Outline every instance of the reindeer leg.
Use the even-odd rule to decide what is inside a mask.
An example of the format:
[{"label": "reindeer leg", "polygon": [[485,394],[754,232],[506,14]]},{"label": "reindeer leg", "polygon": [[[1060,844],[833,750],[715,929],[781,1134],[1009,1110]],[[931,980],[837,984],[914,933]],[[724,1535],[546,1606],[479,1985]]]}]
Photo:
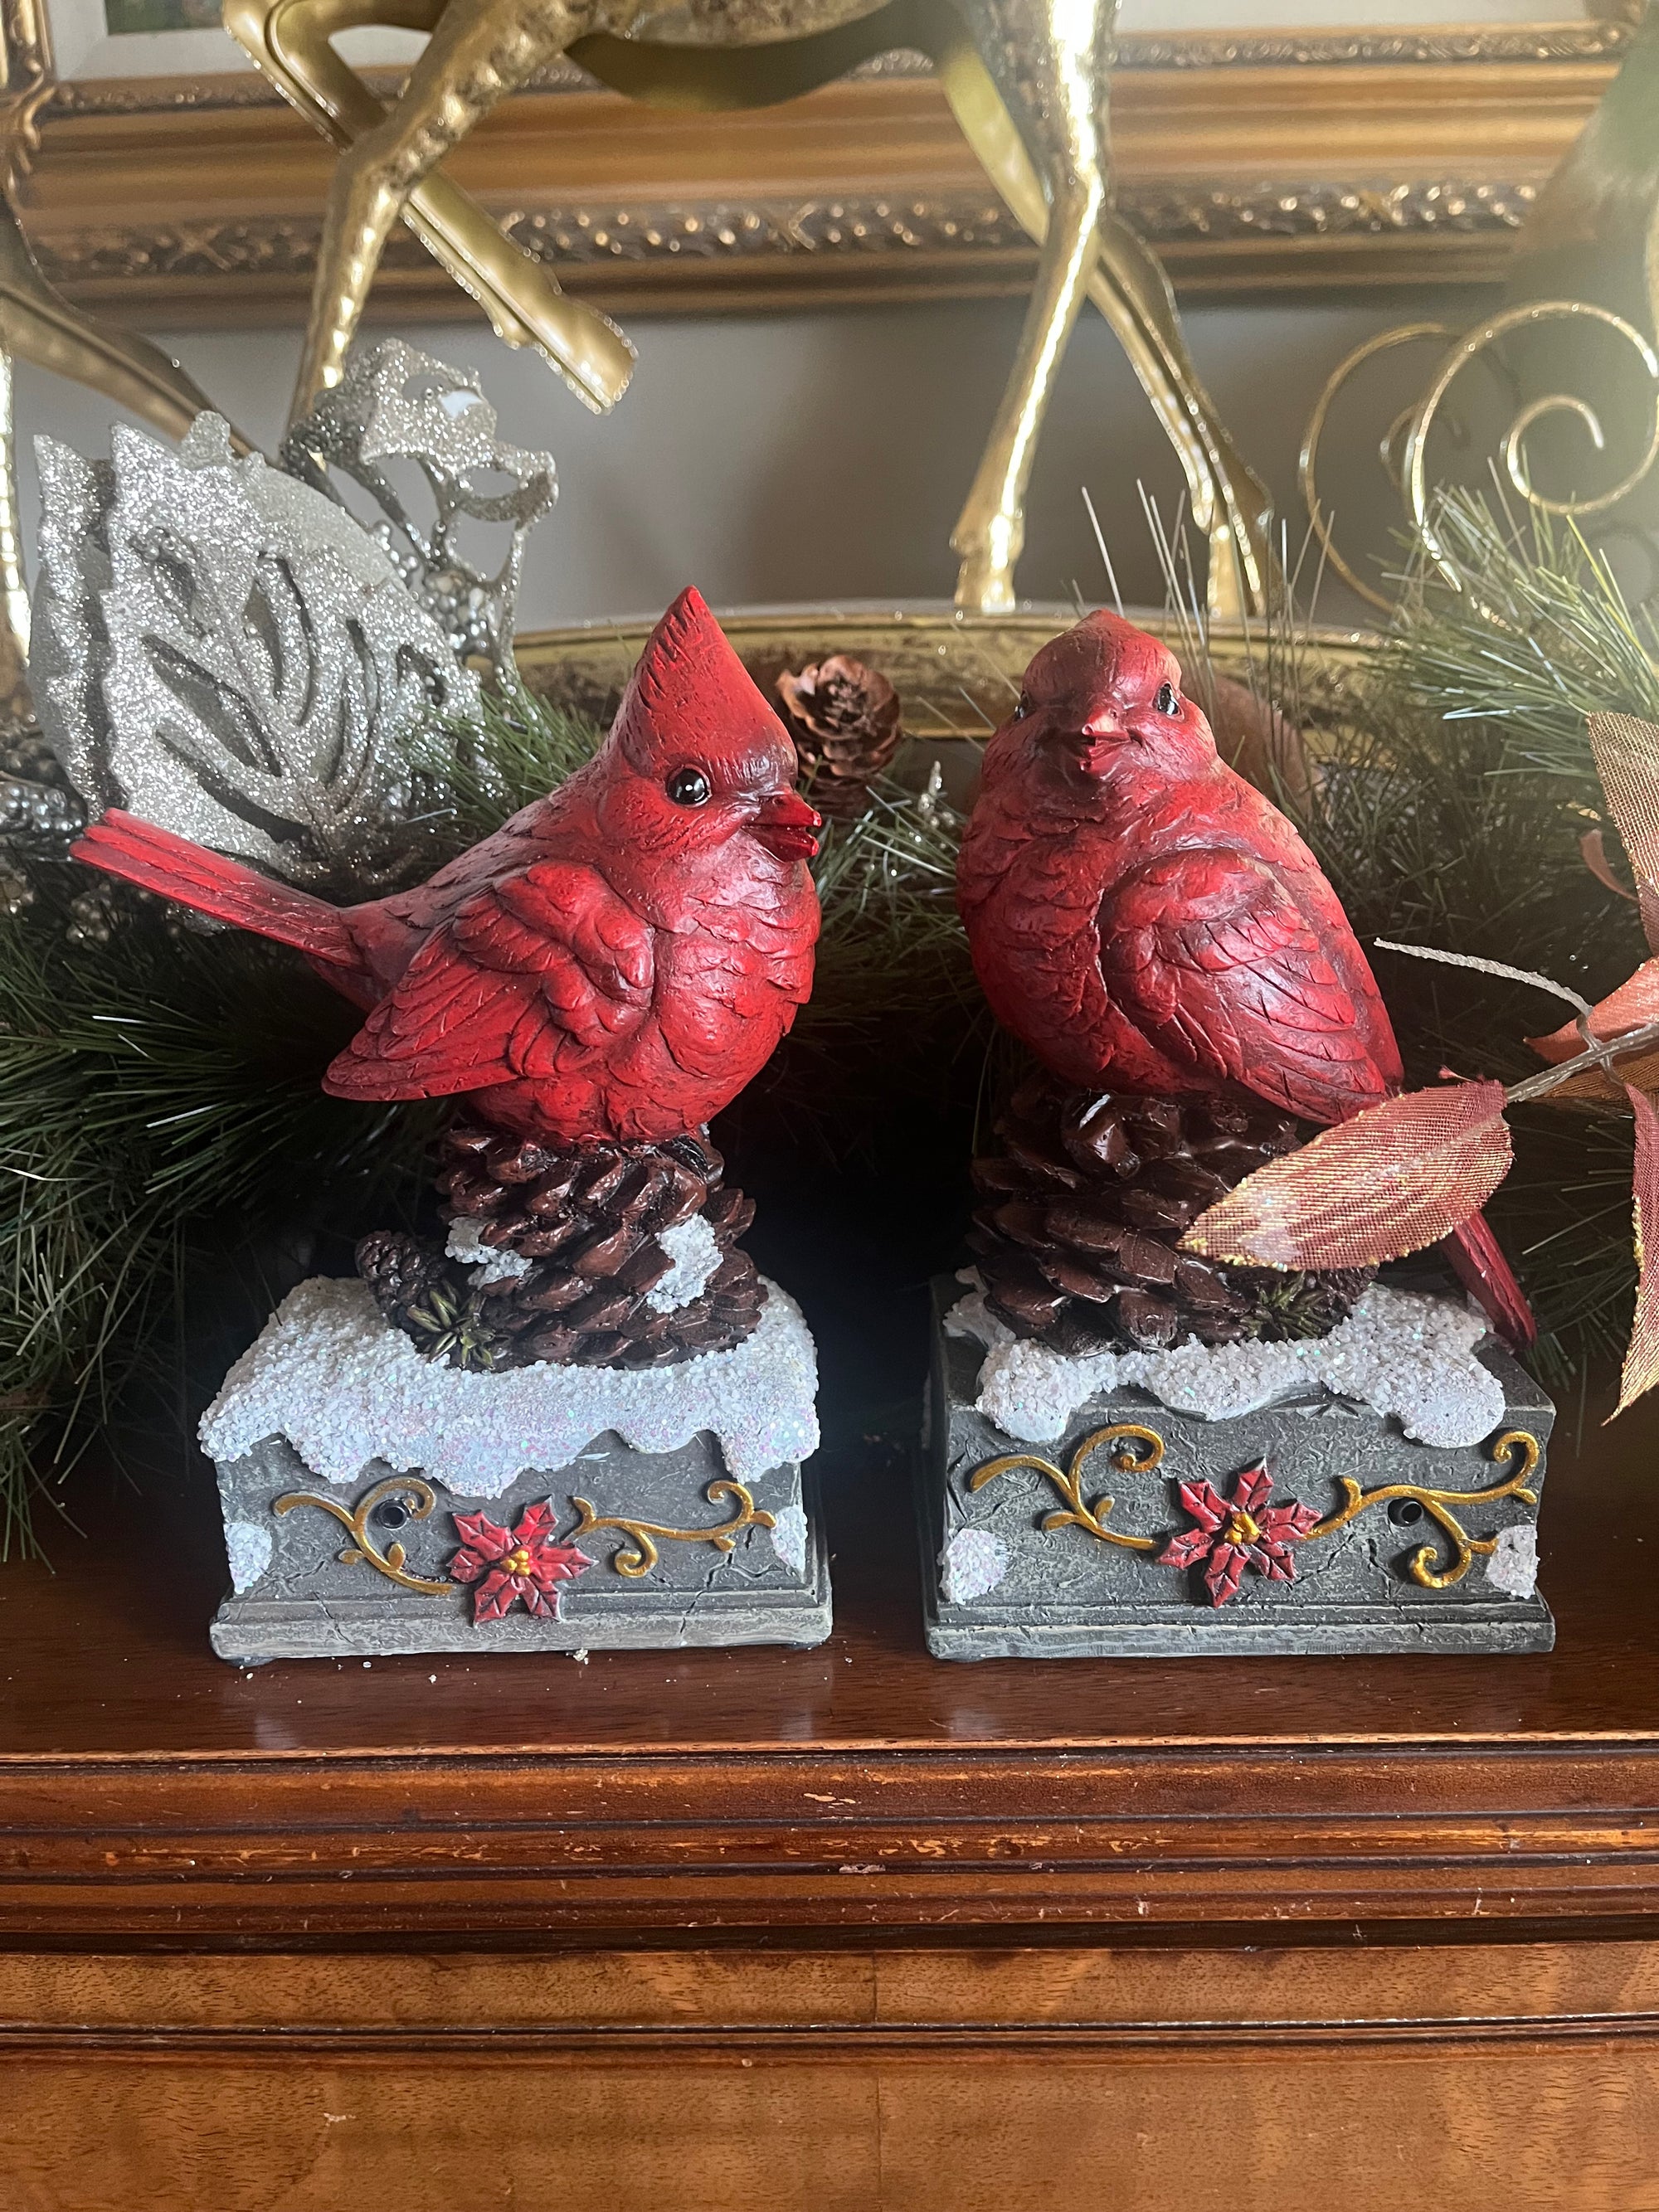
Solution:
[{"label": "reindeer leg", "polygon": [[990,612],[1012,611],[1015,604],[1013,571],[1024,539],[1024,503],[1037,441],[1056,374],[1096,265],[1097,227],[1109,198],[1106,151],[1096,123],[1097,86],[1115,0],[1096,0],[1093,7],[1062,6],[1054,0],[1039,14],[1018,0],[958,0],[975,44],[997,76],[998,105],[1017,99],[1024,136],[1043,181],[1047,207],[1038,265],[1014,368],[951,544],[962,558],[956,595],[957,606]]},{"label": "reindeer leg", "polygon": [[[1210,546],[1209,606],[1216,616],[1258,612],[1264,604],[1271,568],[1267,495],[1237,453],[1190,362],[1167,280],[1157,261],[1108,204],[1097,222],[1095,262],[1086,280],[1089,294],[1112,326],[1183,467],[1195,526],[1204,531]],[[984,57],[996,48],[987,38],[984,4],[967,0],[971,25],[943,0],[919,0],[912,40],[933,56],[956,117],[990,178],[1027,234],[1042,245],[1050,221],[1042,179],[1026,139],[1041,150],[1045,134],[1028,120],[1024,136]],[[1096,103],[1103,169],[1104,155],[1105,71],[1099,62]]]},{"label": "reindeer leg", "polygon": [[1024,538],[1024,506],[1036,450],[1056,374],[1085,297],[1095,252],[1094,232],[1103,203],[1103,185],[1085,164],[1054,180],[1048,222],[1012,372],[970,490],[950,542],[961,561],[955,598],[958,607],[986,612],[1012,611],[1015,606],[1014,570]]},{"label": "reindeer leg", "polygon": [[[601,414],[616,404],[628,386],[634,364],[633,349],[608,316],[563,294],[550,270],[513,245],[487,213],[439,171],[413,188],[404,207],[404,219],[459,285],[482,305],[503,343],[538,349],[583,404]],[[340,151],[381,125],[386,108],[331,43],[337,33],[369,21],[430,33],[443,13],[444,0],[225,0],[225,22],[268,79]]]},{"label": "reindeer leg", "polygon": [[343,153],[335,179],[322,239],[304,360],[296,391],[295,415],[303,415],[321,389],[337,381],[387,236],[408,198],[473,125],[586,27],[592,8],[569,0],[449,0],[399,99],[374,129],[356,138]]}]

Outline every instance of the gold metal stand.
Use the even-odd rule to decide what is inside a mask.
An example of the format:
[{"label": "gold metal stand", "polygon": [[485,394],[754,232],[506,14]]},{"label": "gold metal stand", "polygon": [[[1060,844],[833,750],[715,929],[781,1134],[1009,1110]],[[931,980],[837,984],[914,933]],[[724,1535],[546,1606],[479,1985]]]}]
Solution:
[{"label": "gold metal stand", "polygon": [[[1182,463],[1194,522],[1209,544],[1211,611],[1224,617],[1262,612],[1270,583],[1267,496],[1235,451],[1193,368],[1163,270],[1113,210],[1107,121],[1115,0],[732,0],[714,18],[690,3],[647,9],[640,0],[227,0],[226,22],[273,83],[342,150],[320,256],[295,414],[339,376],[390,229],[402,216],[486,310],[507,342],[535,345],[589,404],[605,409],[622,395],[632,353],[608,320],[572,300],[437,172],[444,158],[500,100],[566,51],[601,80],[642,102],[696,112],[773,105],[830,81],[861,60],[901,46],[933,57],[955,114],[987,172],[1041,253],[1017,361],[951,543],[961,561],[957,604],[979,612],[1012,611],[1030,472],[1058,368],[1085,297],[1092,298],[1112,325]],[[386,109],[329,43],[344,27],[369,21],[430,33],[399,99]]]}]

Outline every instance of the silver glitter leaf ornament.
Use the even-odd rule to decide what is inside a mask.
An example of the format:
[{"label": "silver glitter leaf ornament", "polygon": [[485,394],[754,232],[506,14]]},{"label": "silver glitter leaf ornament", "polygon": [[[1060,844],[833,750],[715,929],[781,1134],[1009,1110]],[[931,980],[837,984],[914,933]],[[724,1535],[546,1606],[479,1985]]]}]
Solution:
[{"label": "silver glitter leaf ornament", "polygon": [[37,440],[44,504],[30,674],[42,727],[70,780],[94,812],[113,805],[291,882],[343,896],[368,894],[395,880],[414,839],[410,744],[436,719],[477,719],[477,679],[457,660],[442,630],[406,592],[386,555],[337,503],[252,457],[237,458],[219,416],[202,415],[176,453],[132,428],[113,428],[110,464],[91,464],[52,440]]},{"label": "silver glitter leaf ornament", "polygon": [[[296,477],[324,490],[337,470],[366,490],[381,513],[369,527],[419,601],[445,629],[457,653],[483,659],[498,676],[508,672],[524,546],[530,531],[557,500],[556,474],[551,455],[502,446],[496,440],[496,418],[474,374],[463,374],[392,337],[356,349],[340,382],[326,391],[283,442],[281,464]],[[466,523],[509,526],[510,537],[500,568],[487,574],[464,555],[459,540]],[[414,464],[426,481],[435,519],[427,526],[413,519],[387,468],[398,462]],[[508,489],[491,490],[477,480],[482,476],[510,479]]]}]

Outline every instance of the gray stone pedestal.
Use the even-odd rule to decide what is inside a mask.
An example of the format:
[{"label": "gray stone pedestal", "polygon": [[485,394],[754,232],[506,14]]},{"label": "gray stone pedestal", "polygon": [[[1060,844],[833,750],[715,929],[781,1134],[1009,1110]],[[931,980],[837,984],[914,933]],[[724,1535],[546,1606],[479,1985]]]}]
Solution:
[{"label": "gray stone pedestal", "polygon": [[233,1588],[211,1630],[215,1650],[232,1660],[433,1651],[562,1650],[769,1642],[814,1645],[831,1627],[826,1553],[801,1467],[817,1446],[815,1348],[798,1307],[770,1285],[755,1330],[733,1348],[639,1371],[548,1364],[488,1372],[459,1371],[428,1359],[380,1316],[360,1281],[313,1278],[295,1286],[227,1378],[200,1428],[217,1468]]},{"label": "gray stone pedestal", "polygon": [[[234,1589],[210,1629],[215,1651],[241,1664],[302,1656],[672,1647],[747,1643],[818,1644],[832,1626],[827,1562],[815,1501],[797,1465],[783,1465],[743,1485],[728,1477],[718,1445],[705,1433],[677,1451],[647,1455],[606,1436],[563,1468],[525,1472],[500,1496],[466,1498],[425,1479],[370,1462],[351,1483],[320,1483],[283,1437],[272,1437],[218,1470]],[[477,1515],[509,1531],[543,1503],[550,1504],[553,1541],[576,1548],[593,1563],[557,1584],[558,1615],[529,1613],[519,1601],[499,1619],[474,1621],[475,1583],[452,1581],[448,1569],[464,1544],[455,1516]]]},{"label": "gray stone pedestal", "polygon": [[[921,1510],[927,1638],[939,1658],[1548,1651],[1553,1642],[1553,1616],[1534,1589],[1536,1516],[1553,1406],[1501,1346],[1483,1342],[1478,1356],[1503,1389],[1504,1419],[1481,1442],[1449,1449],[1411,1442],[1398,1420],[1323,1392],[1218,1420],[1171,1411],[1142,1388],[1120,1387],[1078,1406],[1060,1437],[1041,1443],[1012,1438],[975,1409],[983,1347],[974,1337],[946,1334],[943,1316],[961,1294],[957,1284],[938,1284]],[[1237,1587],[1218,1605],[1205,1577],[1232,1568]],[[1268,1574],[1276,1553],[1293,1565],[1293,1579]],[[1178,1538],[1182,1565],[1159,1563]]]}]

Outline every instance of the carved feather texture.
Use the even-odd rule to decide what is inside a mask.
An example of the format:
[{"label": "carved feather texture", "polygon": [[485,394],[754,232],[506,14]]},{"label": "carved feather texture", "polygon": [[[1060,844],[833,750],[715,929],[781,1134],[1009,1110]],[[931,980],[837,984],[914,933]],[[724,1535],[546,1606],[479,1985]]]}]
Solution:
[{"label": "carved feather texture", "polygon": [[[1375,978],[1334,890],[1291,824],[1266,797],[1220,763],[1208,721],[1181,689],[1181,668],[1165,646],[1123,619],[1097,611],[1037,653],[1028,668],[1018,708],[987,745],[981,793],[962,844],[957,891],[976,970],[994,1012],[1056,1075],[1077,1086],[1181,1097],[1246,1091],[1306,1120],[1340,1126],[1288,1161],[1252,1176],[1193,1228],[1188,1249],[1246,1263],[1325,1270],[1366,1265],[1440,1239],[1469,1216],[1507,1168],[1509,1139],[1496,1105],[1486,1136],[1432,1125],[1447,1107],[1381,1106],[1403,1080],[1400,1054]],[[1498,1328],[1518,1344],[1533,1333],[1526,1301],[1494,1239],[1477,1228],[1455,1258]],[[1429,1155],[1455,1138],[1444,1178]]]}]

